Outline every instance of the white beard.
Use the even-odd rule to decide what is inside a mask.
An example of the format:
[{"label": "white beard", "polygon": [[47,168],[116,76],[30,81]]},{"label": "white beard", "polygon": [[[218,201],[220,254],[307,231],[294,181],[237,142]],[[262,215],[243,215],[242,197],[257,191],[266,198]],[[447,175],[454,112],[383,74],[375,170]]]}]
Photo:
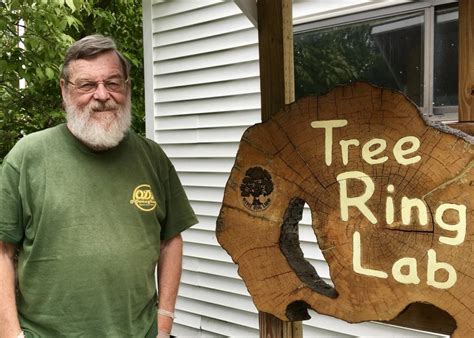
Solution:
[{"label": "white beard", "polygon": [[117,146],[125,136],[129,129],[131,124],[131,103],[129,97],[124,105],[120,106],[115,103],[110,102],[104,103],[93,101],[83,108],[79,108],[69,102],[68,98],[64,97],[64,104],[66,113],[67,125],[72,134],[93,150],[100,151],[106,150]]}]

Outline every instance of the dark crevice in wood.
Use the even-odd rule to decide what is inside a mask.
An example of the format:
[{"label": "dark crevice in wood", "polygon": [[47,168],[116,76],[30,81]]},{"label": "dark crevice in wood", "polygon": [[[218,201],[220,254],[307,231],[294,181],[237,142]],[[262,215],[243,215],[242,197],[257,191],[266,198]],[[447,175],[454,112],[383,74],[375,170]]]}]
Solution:
[{"label": "dark crevice in wood", "polygon": [[287,306],[286,311],[286,315],[290,322],[291,321],[296,321],[307,320],[311,318],[307,311],[310,307],[306,302],[302,301],[295,301]]},{"label": "dark crevice in wood", "polygon": [[[305,201],[300,198],[292,198],[285,213],[281,230],[279,242],[280,248],[288,263],[300,280],[308,287],[312,290],[322,295],[332,298],[336,298],[338,294],[334,288],[322,280],[314,268],[305,258],[301,249],[299,240],[298,223],[302,218],[302,214]],[[292,310],[296,314],[307,313],[306,309],[301,307],[301,302],[295,302],[293,306],[299,310]],[[302,320],[307,318],[298,317],[290,320]]]},{"label": "dark crevice in wood", "polygon": [[457,326],[455,319],[447,312],[429,303],[416,302],[409,304],[395,319],[385,322],[390,324],[403,326],[415,329],[450,335],[456,330]]}]

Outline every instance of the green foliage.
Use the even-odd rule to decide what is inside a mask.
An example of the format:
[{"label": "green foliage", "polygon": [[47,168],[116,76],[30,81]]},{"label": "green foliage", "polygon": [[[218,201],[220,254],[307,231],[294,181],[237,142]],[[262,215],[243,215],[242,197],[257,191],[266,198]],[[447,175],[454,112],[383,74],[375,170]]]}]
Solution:
[{"label": "green foliage", "polygon": [[295,35],[295,91],[297,97],[313,94],[317,95],[325,93],[337,85],[343,85],[358,80],[364,80],[384,86],[397,88],[391,77],[381,53],[371,34],[371,28],[369,24],[361,24],[341,27],[320,31],[316,31]]},{"label": "green foliage", "polygon": [[[1,0],[0,6],[0,161],[16,142],[23,135],[55,125],[64,120],[58,79],[61,65],[66,49],[75,41],[89,34],[98,33],[113,37],[117,43],[119,48],[132,64],[131,76],[132,80],[132,112],[133,118],[132,127],[139,133],[144,133],[144,101],[142,29],[142,13],[141,0]],[[20,88],[20,79],[26,83],[25,88]]]}]

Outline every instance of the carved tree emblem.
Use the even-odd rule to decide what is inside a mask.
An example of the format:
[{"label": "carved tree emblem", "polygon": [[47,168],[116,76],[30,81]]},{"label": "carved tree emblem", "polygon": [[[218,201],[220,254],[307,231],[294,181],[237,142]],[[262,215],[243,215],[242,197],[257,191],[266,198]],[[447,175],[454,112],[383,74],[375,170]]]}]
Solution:
[{"label": "carved tree emblem", "polygon": [[255,211],[261,211],[267,209],[271,203],[271,199],[268,197],[273,191],[273,184],[271,176],[269,172],[261,167],[252,167],[247,170],[240,186],[240,191],[244,206],[250,210]]}]

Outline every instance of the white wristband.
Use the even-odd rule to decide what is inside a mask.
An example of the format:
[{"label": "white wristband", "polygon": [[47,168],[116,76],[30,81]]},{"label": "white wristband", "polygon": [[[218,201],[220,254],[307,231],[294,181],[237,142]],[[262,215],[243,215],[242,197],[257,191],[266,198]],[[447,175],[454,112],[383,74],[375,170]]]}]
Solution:
[{"label": "white wristband", "polygon": [[158,315],[160,315],[168,317],[174,319],[175,317],[174,313],[163,309],[158,309],[157,311]]},{"label": "white wristband", "polygon": [[166,331],[160,331],[159,329],[158,334],[156,338],[170,338],[170,333],[164,332]]},{"label": "white wristband", "polygon": [[22,330],[18,335],[17,338],[25,338],[24,333]]}]

